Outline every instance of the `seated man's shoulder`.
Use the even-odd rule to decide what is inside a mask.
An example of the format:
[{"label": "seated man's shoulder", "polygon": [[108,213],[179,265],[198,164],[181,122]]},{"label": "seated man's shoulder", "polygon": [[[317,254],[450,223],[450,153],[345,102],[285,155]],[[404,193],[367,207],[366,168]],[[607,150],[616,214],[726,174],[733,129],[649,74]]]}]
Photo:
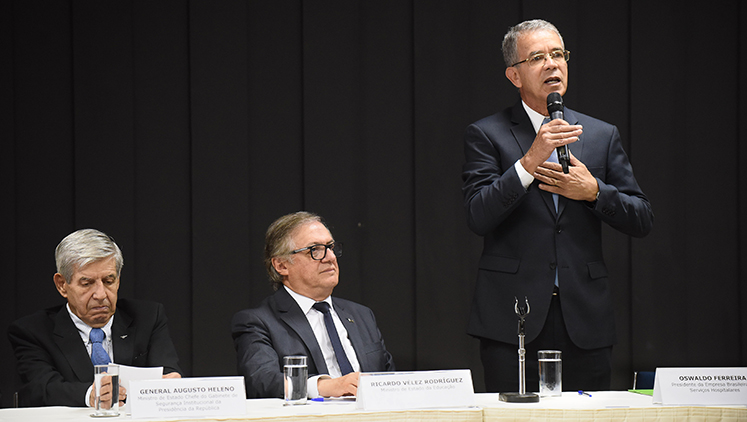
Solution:
[{"label": "seated man's shoulder", "polygon": [[158,302],[147,300],[136,299],[120,298],[117,302],[117,309],[127,310],[128,311],[151,312],[155,312],[165,307],[162,304]]},{"label": "seated man's shoulder", "polygon": [[235,313],[232,319],[232,323],[234,324],[249,320],[263,320],[273,315],[277,309],[277,305],[273,294],[263,299],[261,303],[255,307],[243,309]]},{"label": "seated man's shoulder", "polygon": [[38,327],[44,325],[52,326],[54,322],[52,322],[58,313],[62,310],[65,305],[63,304],[36,311],[28,315],[23,316],[14,321],[10,326],[19,326],[23,327],[28,326],[33,326]]},{"label": "seated man's shoulder", "polygon": [[347,312],[363,314],[373,314],[373,310],[365,305],[349,300],[333,296],[333,302],[335,309],[339,309],[347,311]]},{"label": "seated man's shoulder", "polygon": [[130,321],[151,324],[158,324],[166,321],[167,319],[165,307],[161,303],[153,301],[136,299],[126,299],[122,298],[117,301],[115,317],[115,322],[117,317],[122,318],[125,323],[129,325]]}]

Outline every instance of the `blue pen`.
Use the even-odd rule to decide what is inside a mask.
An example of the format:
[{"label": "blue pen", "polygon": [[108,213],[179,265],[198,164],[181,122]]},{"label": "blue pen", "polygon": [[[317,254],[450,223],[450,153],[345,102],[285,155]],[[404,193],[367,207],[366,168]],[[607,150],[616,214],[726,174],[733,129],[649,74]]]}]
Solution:
[{"label": "blue pen", "polygon": [[322,402],[324,401],[324,398],[320,397],[315,397],[317,398],[312,398],[310,399],[311,401]]},{"label": "blue pen", "polygon": [[589,397],[592,397],[592,395],[588,393],[583,391],[584,390],[579,390],[578,393],[580,395],[585,395]]}]

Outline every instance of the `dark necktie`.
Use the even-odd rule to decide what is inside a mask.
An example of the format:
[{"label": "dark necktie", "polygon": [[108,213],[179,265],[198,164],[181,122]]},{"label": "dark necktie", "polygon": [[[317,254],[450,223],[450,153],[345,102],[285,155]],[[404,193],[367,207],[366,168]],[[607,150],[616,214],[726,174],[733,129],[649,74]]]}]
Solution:
[{"label": "dark necktie", "polygon": [[111,361],[109,356],[103,347],[102,343],[105,336],[105,334],[101,328],[93,328],[90,333],[89,338],[92,343],[91,358],[93,365],[99,365],[108,364],[112,362]]},{"label": "dark necktie", "polygon": [[[557,156],[557,151],[554,149],[551,155],[548,159],[547,162],[559,163]],[[557,214],[558,208],[558,194],[552,194],[555,208]],[[556,266],[555,273],[555,277],[554,284],[559,287],[558,270]],[[545,118],[542,123],[543,125],[550,122],[550,118]]]},{"label": "dark necktie", "polygon": [[330,305],[325,302],[318,302],[313,305],[313,308],[323,313],[325,325],[331,341],[342,375],[345,375],[354,371],[346,355],[342,345],[336,328],[330,311]]},{"label": "dark necktie", "polygon": [[[557,155],[557,151],[554,149],[551,155],[548,159],[547,162],[559,163]],[[553,200],[556,212],[558,211],[558,195],[556,194],[552,194],[553,196]],[[542,123],[543,125],[551,121],[549,118],[545,118]]]}]

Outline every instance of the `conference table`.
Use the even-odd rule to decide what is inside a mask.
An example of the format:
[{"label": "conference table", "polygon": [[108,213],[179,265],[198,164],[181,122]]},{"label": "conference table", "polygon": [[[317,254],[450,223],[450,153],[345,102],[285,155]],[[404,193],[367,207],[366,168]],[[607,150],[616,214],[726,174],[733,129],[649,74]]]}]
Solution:
[{"label": "conference table", "polygon": [[[125,412],[118,417],[102,419],[113,422],[119,420],[154,421],[219,421],[224,422],[261,421],[304,422],[335,421],[374,422],[403,421],[436,422],[440,421],[477,422],[559,421],[563,420],[584,421],[687,421],[724,421],[728,422],[747,421],[747,406],[665,406],[653,404],[651,396],[622,391],[590,392],[591,396],[568,392],[564,392],[562,397],[544,398],[538,403],[507,403],[500,401],[497,394],[481,393],[475,394],[475,405],[471,407],[443,409],[424,409],[377,411],[356,410],[353,400],[333,400],[322,403],[312,402],[297,406],[284,406],[281,399],[254,399],[246,401],[247,410],[244,415],[199,418],[157,418],[133,419]],[[90,422],[101,419],[91,417],[92,410],[87,408],[46,407],[40,408],[0,409],[0,422]]]}]

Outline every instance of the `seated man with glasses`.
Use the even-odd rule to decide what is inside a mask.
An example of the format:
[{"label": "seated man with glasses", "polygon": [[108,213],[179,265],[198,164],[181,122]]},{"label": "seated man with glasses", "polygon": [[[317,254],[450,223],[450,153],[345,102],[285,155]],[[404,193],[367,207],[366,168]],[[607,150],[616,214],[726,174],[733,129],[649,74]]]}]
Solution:
[{"label": "seated man with glasses", "polygon": [[283,357],[293,355],[307,356],[309,376],[308,398],[356,395],[359,372],[395,371],[391,354],[387,351],[373,313],[369,308],[331,295],[339,277],[338,257],[342,256],[342,244],[335,241],[320,216],[306,212],[297,212],[280,218],[270,225],[266,233],[264,260],[275,293],[264,300],[259,307],[238,312],[232,319],[232,334],[237,352],[238,372],[245,377],[247,398],[283,398]]}]

